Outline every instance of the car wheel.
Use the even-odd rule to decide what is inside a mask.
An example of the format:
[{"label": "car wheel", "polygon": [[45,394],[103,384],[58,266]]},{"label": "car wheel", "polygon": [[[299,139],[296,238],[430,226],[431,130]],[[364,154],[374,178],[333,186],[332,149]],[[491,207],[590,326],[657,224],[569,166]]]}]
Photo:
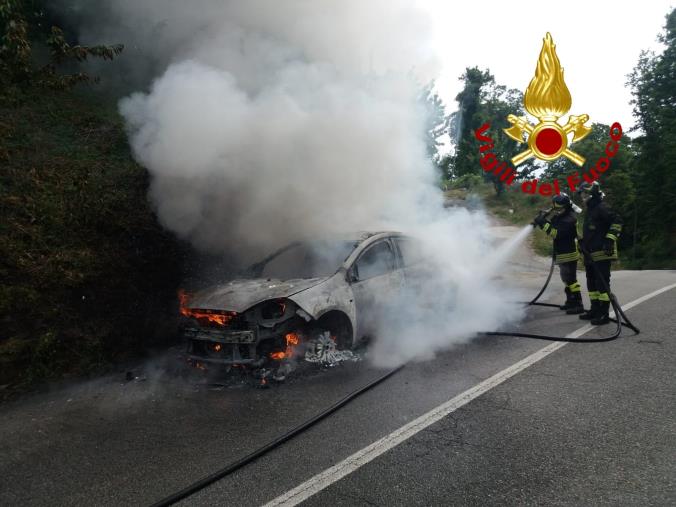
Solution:
[{"label": "car wheel", "polygon": [[344,313],[337,311],[330,311],[321,317],[317,323],[317,327],[322,330],[329,332],[332,338],[335,338],[336,346],[337,350],[348,350],[352,348],[353,344],[353,334],[351,322],[348,317]]}]

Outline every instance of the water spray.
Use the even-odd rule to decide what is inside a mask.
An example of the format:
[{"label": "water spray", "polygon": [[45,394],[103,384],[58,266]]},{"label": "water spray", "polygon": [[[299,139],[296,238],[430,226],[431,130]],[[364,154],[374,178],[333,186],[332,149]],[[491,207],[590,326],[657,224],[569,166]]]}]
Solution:
[{"label": "water spray", "polygon": [[507,241],[491,254],[485,264],[487,274],[488,273],[492,273],[506,261],[528,236],[532,229],[530,224],[523,227],[520,231]]}]

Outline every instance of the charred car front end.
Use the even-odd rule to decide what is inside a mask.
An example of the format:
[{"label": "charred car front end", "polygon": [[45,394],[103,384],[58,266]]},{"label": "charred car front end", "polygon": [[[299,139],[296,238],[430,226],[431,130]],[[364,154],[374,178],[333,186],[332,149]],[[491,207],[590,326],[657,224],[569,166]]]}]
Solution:
[{"label": "charred car front end", "polygon": [[346,282],[345,271],[340,267],[358,245],[359,240],[333,240],[292,243],[250,267],[238,278],[221,285],[205,289],[190,296],[181,295],[181,313],[184,317],[183,332],[188,344],[188,359],[198,366],[216,365],[246,365],[259,368],[269,362],[289,359],[297,353],[303,351],[303,343],[322,332],[328,332],[338,347],[349,349],[353,342],[353,326],[354,304],[345,288]]},{"label": "charred car front end", "polygon": [[316,357],[318,349],[350,350],[360,338],[374,334],[374,308],[395,296],[420,265],[411,239],[395,232],[357,233],[349,239],[318,240],[292,243],[252,266],[237,279],[181,298],[181,312],[184,318],[183,332],[187,339],[189,360],[201,368],[210,365],[233,365],[261,367],[270,362],[288,360],[303,354]]},{"label": "charred car front end", "polygon": [[183,333],[187,341],[188,359],[196,365],[207,363],[226,365],[240,365],[261,366],[268,360],[286,359],[288,346],[299,340],[297,336],[306,323],[298,314],[299,308],[292,301],[285,299],[275,299],[270,301],[265,301],[241,313],[230,311],[182,307],[182,313],[186,319],[183,326]]}]

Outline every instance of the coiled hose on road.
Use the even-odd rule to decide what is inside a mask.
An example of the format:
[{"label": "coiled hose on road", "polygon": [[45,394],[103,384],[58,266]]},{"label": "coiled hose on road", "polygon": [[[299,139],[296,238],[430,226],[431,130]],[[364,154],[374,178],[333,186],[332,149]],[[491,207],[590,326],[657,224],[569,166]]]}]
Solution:
[{"label": "coiled hose on road", "polygon": [[[316,424],[341,408],[359,396],[382,382],[402,369],[406,365],[402,365],[388,372],[349,394],[331,406],[282,435],[240,459],[153,504],[152,507],[164,507],[172,505],[196,493],[217,481],[233,473],[278,447]],[[498,336],[508,336],[553,341],[583,343],[606,342],[614,340],[620,336],[623,325],[632,329],[637,335],[641,331],[629,321],[605,280],[601,277],[596,264],[592,261],[593,266],[597,273],[599,279],[603,281],[604,288],[609,295],[616,317],[610,320],[618,324],[613,336],[597,338],[572,338],[514,332],[507,332],[497,331],[480,333],[485,335]],[[555,264],[553,256],[547,278],[544,285],[538,293],[527,305],[554,307],[558,309],[556,304],[538,302],[550,282]],[[583,253],[590,257],[583,249]]]},{"label": "coiled hose on road", "polygon": [[[573,338],[534,334],[515,332],[499,331],[485,332],[481,334],[493,336],[508,336],[553,341],[577,343],[591,343],[606,342],[614,340],[620,336],[623,325],[629,328],[637,334],[641,331],[630,321],[622,309],[615,295],[610,291],[610,287],[606,281],[601,275],[595,262],[591,260],[591,256],[585,248],[581,247],[583,255],[590,260],[599,280],[601,280],[605,291],[609,294],[611,305],[615,313],[615,318],[609,319],[617,324],[614,334],[608,337],[592,338]],[[554,256],[553,254],[548,275],[545,283],[538,293],[527,305],[554,307],[558,309],[559,305],[548,303],[537,302],[546,289],[551,279],[555,264]]]}]

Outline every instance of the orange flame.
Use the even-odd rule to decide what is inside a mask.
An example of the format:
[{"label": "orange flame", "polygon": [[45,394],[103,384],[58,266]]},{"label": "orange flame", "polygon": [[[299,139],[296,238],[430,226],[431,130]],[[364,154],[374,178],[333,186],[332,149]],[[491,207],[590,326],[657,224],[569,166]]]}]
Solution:
[{"label": "orange flame", "polygon": [[235,312],[228,312],[215,310],[195,309],[187,307],[189,297],[185,291],[181,290],[178,293],[180,305],[180,313],[185,316],[199,320],[205,320],[209,323],[212,323],[221,326],[227,326],[236,314]]},{"label": "orange flame", "polygon": [[203,371],[207,371],[207,369],[205,365],[203,363],[199,362],[194,362],[192,363],[194,367]]},{"label": "orange flame", "polygon": [[535,74],[524,94],[524,106],[528,112],[539,119],[553,120],[564,115],[571,108],[572,98],[563,78],[563,70],[557,55],[551,35],[548,31],[544,40],[537,64]]},{"label": "orange flame", "polygon": [[299,341],[299,336],[295,333],[287,333],[285,337],[287,345],[287,347],[292,346],[298,345]]},{"label": "orange flame", "polygon": [[270,354],[270,358],[274,360],[280,360],[293,357],[295,353],[295,347],[300,343],[300,339],[298,333],[288,333],[285,335],[286,347],[285,351],[274,352]]}]

